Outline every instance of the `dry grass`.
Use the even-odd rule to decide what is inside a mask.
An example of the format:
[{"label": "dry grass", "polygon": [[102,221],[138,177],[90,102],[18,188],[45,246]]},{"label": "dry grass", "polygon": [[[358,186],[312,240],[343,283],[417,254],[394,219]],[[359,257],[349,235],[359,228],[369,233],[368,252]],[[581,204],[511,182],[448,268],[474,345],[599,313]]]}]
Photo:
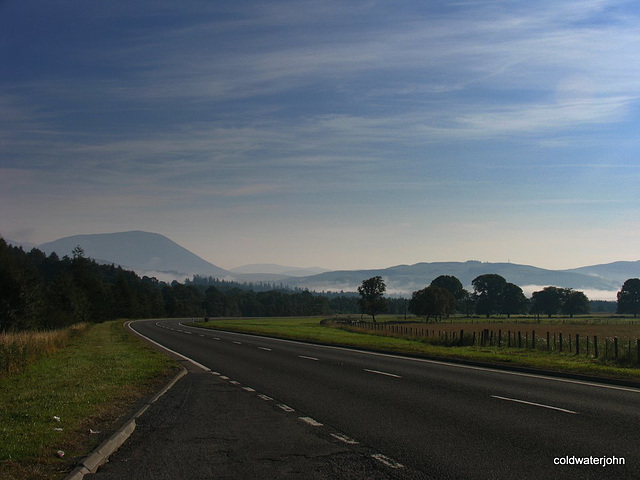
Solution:
[{"label": "dry grass", "polygon": [[30,365],[42,358],[54,353],[68,344],[69,340],[87,329],[88,324],[82,323],[60,330],[8,333],[0,333],[0,378],[22,372]]}]

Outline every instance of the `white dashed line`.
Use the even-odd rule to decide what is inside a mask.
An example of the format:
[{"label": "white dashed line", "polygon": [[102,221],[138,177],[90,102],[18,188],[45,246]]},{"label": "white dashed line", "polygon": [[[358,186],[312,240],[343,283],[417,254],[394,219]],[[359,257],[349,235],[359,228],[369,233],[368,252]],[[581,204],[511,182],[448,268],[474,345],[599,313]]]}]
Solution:
[{"label": "white dashed line", "polygon": [[313,419],[309,417],[299,417],[299,421],[300,420],[314,427],[322,427],[323,425],[324,424],[320,423]]},{"label": "white dashed line", "polygon": [[336,434],[332,433],[330,435],[340,441],[349,445],[355,445],[359,444],[359,442],[355,440],[354,440],[347,436],[342,434]]},{"label": "white dashed line", "polygon": [[234,344],[238,345],[242,345],[242,343],[237,341],[233,341]]},{"label": "white dashed line", "polygon": [[395,461],[384,455],[380,454],[375,454],[371,457],[378,461],[391,468],[396,469],[404,468],[404,465],[401,464]]},{"label": "white dashed line", "polygon": [[214,371],[210,372],[210,373],[216,376],[220,376],[221,374],[219,372],[215,372]]},{"label": "white dashed line", "polygon": [[305,359],[315,361],[319,361],[319,359],[314,357],[307,356],[301,355],[297,356],[302,359]]},{"label": "white dashed line", "polygon": [[240,385],[240,382],[232,380],[229,383],[233,385]]},{"label": "white dashed line", "polygon": [[225,376],[221,376],[218,378],[225,380],[229,380],[229,377]]},{"label": "white dashed line", "polygon": [[281,409],[286,412],[293,412],[296,410],[284,404],[277,404],[277,407]]},{"label": "white dashed line", "polygon": [[523,400],[516,399],[504,397],[493,395],[491,395],[492,398],[524,404],[549,409],[571,414],[578,414],[579,412],[569,410],[553,406],[531,402]]},{"label": "white dashed line", "polygon": [[272,349],[264,347],[258,347],[258,349],[265,351],[271,352],[272,350]]},{"label": "white dashed line", "polygon": [[402,378],[401,376],[394,374],[386,372],[374,370],[366,369],[363,370],[365,371],[381,375],[397,378]]},{"label": "white dashed line", "polygon": [[262,394],[258,395],[258,397],[265,401],[271,401],[274,399],[266,395]]},{"label": "white dashed line", "polygon": [[244,390],[248,392],[255,392],[255,389],[254,389],[250,387],[243,387],[243,391]]}]

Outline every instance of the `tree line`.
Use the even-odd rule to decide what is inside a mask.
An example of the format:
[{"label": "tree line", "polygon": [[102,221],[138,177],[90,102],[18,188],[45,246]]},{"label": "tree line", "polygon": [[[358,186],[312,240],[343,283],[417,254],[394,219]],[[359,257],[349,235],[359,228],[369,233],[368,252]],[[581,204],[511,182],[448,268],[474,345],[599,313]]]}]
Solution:
[{"label": "tree line", "polygon": [[[153,277],[139,277],[136,273],[117,266],[100,264],[86,256],[79,245],[70,256],[59,257],[56,253],[46,254],[35,248],[26,253],[21,247],[9,245],[0,237],[0,331],[12,331],[61,328],[79,322],[98,322],[119,318],[140,318],[226,316],[302,316],[359,313],[357,294],[337,293],[316,294],[308,291],[261,283],[248,285],[197,276],[191,281],[166,283]],[[389,299],[389,312],[396,314],[403,314],[407,305],[404,299]]]},{"label": "tree line", "polygon": [[[418,316],[437,320],[455,313],[483,315],[487,317],[496,314],[507,315],[524,314],[545,315],[549,317],[558,314],[572,316],[590,312],[590,301],[583,292],[567,288],[549,286],[533,293],[528,299],[520,287],[507,281],[499,274],[483,274],[472,280],[473,292],[467,291],[455,276],[442,275],[433,280],[430,285],[413,293],[408,305],[408,311]],[[386,286],[381,276],[375,276],[362,282],[358,290],[360,297],[359,303],[362,313],[371,315],[375,323],[375,314],[386,312],[387,305],[384,296]],[[640,311],[640,279],[635,278],[626,280],[617,296],[617,313],[638,315]]]}]

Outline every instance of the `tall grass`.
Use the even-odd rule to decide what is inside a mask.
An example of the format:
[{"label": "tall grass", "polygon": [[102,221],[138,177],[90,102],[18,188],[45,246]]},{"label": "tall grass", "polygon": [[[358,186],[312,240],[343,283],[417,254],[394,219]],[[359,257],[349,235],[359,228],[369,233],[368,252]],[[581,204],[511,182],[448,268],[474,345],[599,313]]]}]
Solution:
[{"label": "tall grass", "polygon": [[87,329],[88,323],[80,323],[64,329],[58,330],[11,333],[0,333],[0,378],[22,372],[31,364],[46,356],[51,355],[68,344],[69,340]]}]

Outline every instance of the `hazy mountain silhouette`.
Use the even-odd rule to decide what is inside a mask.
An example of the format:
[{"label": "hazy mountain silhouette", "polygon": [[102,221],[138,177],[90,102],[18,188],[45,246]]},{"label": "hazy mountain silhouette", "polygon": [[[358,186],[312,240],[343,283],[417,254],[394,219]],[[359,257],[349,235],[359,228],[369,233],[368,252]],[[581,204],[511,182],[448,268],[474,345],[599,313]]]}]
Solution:
[{"label": "hazy mountain silhouette", "polygon": [[100,263],[115,264],[135,271],[139,274],[152,274],[156,272],[172,273],[177,278],[184,278],[189,275],[196,274],[219,277],[229,276],[229,272],[203,259],[162,235],[154,233],[139,231],[116,233],[79,235],[62,238],[58,240],[40,245],[39,249],[47,253],[55,252],[61,257],[65,255],[71,256],[73,249],[79,245],[84,251],[86,256],[94,259]]},{"label": "hazy mountain silhouette", "polygon": [[621,285],[628,279],[633,278],[640,278],[640,261],[619,261],[613,263],[588,266],[567,270],[567,272],[572,272],[594,276],[605,279],[615,281]]},{"label": "hazy mountain silhouette", "polygon": [[[361,284],[362,280],[378,275],[382,276],[390,293],[409,293],[429,285],[433,279],[441,275],[452,275],[458,278],[465,287],[469,288],[473,280],[479,275],[492,273],[503,276],[507,281],[522,287],[529,286],[555,286],[585,290],[618,291],[622,284],[618,277],[607,278],[603,275],[608,270],[600,267],[601,277],[573,271],[563,271],[549,270],[531,266],[508,263],[485,263],[474,261],[465,262],[444,262],[422,263],[411,265],[400,265],[384,269],[368,270],[337,271],[306,277],[288,279],[286,283],[292,286],[297,286],[320,291],[335,290],[353,291]],[[636,264],[635,270],[629,268],[627,278],[640,275],[640,262],[630,262]]]},{"label": "hazy mountain silhouette", "polygon": [[387,285],[388,293],[399,293],[407,295],[430,284],[432,280],[441,275],[452,275],[458,278],[466,288],[471,289],[471,282],[479,275],[491,273],[501,275],[508,281],[525,289],[525,293],[530,294],[525,287],[533,286],[539,289],[550,285],[586,291],[619,291],[623,282],[629,278],[640,278],[640,262],[616,262],[608,264],[588,266],[567,270],[549,270],[532,266],[507,263],[485,263],[476,261],[419,263],[412,265],[399,265],[383,269],[315,272],[323,269],[290,267],[273,264],[261,264],[247,265],[228,271],[206,261],[160,234],[137,231],[119,233],[71,236],[38,246],[47,253],[54,251],[60,256],[71,255],[74,248],[79,245],[84,249],[86,255],[102,263],[113,263],[133,270],[142,275],[157,272],[169,272],[177,279],[181,280],[194,274],[236,280],[242,282],[275,282],[292,287],[299,287],[317,291],[355,291],[364,279],[377,275],[382,276]]}]

